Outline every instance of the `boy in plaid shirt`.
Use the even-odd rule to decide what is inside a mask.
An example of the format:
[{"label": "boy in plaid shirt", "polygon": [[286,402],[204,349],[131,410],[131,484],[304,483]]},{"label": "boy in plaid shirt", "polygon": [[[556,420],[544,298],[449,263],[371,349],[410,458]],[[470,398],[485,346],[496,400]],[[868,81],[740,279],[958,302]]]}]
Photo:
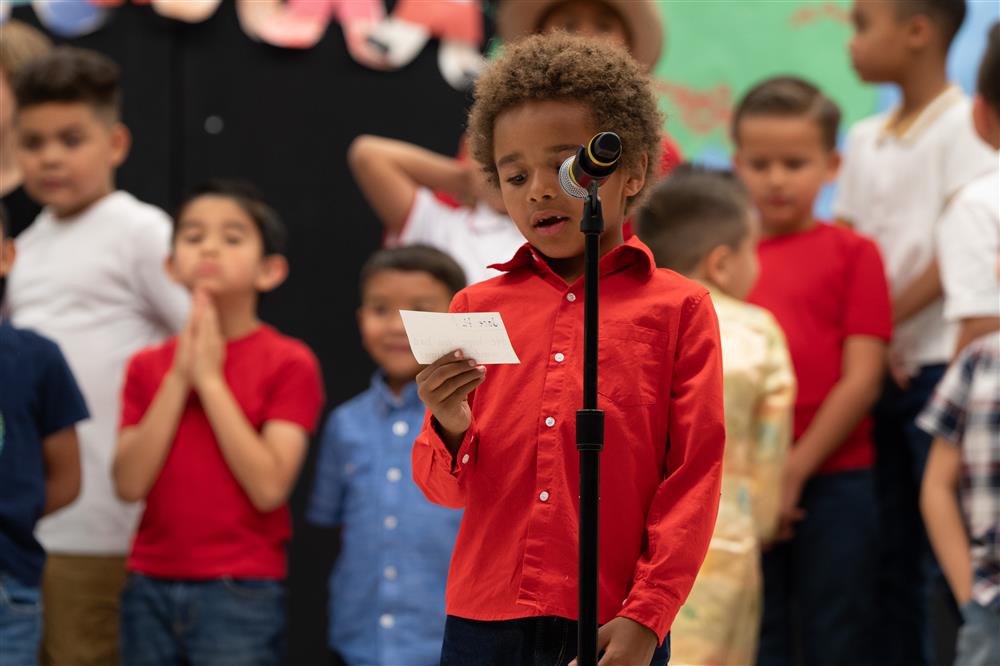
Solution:
[{"label": "boy in plaid shirt", "polygon": [[1000,443],[1000,331],[977,339],[967,347],[948,371],[930,404],[918,420],[918,425],[936,437],[931,450],[921,492],[921,506],[932,545],[955,597],[962,606],[963,623],[956,648],[956,666],[1000,664]]}]

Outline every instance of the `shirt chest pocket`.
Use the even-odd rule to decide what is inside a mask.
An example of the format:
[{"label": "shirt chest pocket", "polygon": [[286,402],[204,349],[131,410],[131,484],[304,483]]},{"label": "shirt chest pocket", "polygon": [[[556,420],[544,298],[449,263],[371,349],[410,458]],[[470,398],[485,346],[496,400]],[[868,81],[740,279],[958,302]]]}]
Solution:
[{"label": "shirt chest pocket", "polygon": [[620,406],[648,405],[656,403],[667,353],[666,348],[666,333],[628,324],[603,323],[599,335],[598,394]]}]

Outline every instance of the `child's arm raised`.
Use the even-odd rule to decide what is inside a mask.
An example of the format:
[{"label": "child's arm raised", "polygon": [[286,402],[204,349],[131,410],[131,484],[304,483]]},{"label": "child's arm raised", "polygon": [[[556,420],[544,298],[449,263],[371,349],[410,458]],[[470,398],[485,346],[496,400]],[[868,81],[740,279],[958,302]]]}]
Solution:
[{"label": "child's arm raised", "polygon": [[363,134],[353,141],[348,152],[348,162],[354,176],[368,203],[374,210],[389,235],[397,235],[401,233],[412,208],[417,191],[421,187],[449,192],[464,200],[470,198],[475,193],[474,168],[453,159],[405,142]]},{"label": "child's arm raised", "polygon": [[[121,430],[112,464],[112,475],[117,495],[124,501],[132,502],[144,499],[158,476],[172,444],[190,389],[191,344],[195,329],[194,311],[179,336],[172,367],[165,375],[154,396],[137,424]],[[123,409],[127,412],[134,408],[143,409],[142,398],[138,396],[140,378],[133,376],[134,368],[130,364],[123,393]]]},{"label": "child's arm raised", "polygon": [[972,569],[969,540],[964,525],[957,498],[960,477],[961,461],[959,447],[941,438],[936,438],[932,446],[921,488],[920,503],[930,542],[952,591],[960,605],[964,603],[971,597]]},{"label": "child's arm raised", "polygon": [[44,516],[68,505],[75,500],[79,493],[81,485],[81,476],[79,444],[75,426],[69,426],[43,438],[43,450],[45,470],[45,499]]}]

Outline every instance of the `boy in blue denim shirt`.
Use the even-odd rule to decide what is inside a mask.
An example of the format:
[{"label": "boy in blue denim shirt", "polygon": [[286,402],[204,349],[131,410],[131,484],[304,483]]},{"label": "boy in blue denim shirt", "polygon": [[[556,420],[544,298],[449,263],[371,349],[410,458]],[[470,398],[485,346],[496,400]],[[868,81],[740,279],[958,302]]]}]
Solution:
[{"label": "boy in blue denim shirt", "polygon": [[341,549],[330,580],[329,645],[336,658],[352,665],[439,664],[445,617],[445,583],[461,512],[430,504],[412,480],[410,454],[414,438],[420,431],[425,413],[413,380],[420,368],[410,350],[398,310],[446,312],[454,294],[465,286],[464,272],[449,256],[429,247],[416,245],[379,251],[368,260],[360,275],[361,305],[357,313],[363,346],[379,367],[369,389],[333,410],[325,426],[307,518],[314,525],[341,528]]},{"label": "boy in blue denim shirt", "polygon": [[[75,424],[89,417],[86,405],[69,368],[58,347],[51,341],[30,331],[16,329],[0,317],[0,664],[7,666],[32,665],[36,663],[41,631],[40,582],[45,553],[34,536],[35,525],[39,518],[67,505],[75,499],[80,490],[80,461]],[[0,302],[3,296],[3,283],[14,261],[14,245],[5,211],[0,205]]]}]

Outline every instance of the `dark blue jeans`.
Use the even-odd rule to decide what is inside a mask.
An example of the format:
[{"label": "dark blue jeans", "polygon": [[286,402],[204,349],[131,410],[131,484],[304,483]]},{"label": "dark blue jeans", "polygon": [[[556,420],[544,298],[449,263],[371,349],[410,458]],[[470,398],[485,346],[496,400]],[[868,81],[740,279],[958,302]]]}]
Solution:
[{"label": "dark blue jeans", "polygon": [[27,586],[10,577],[0,573],[0,666],[33,666],[37,663],[42,621],[42,610],[39,588]]},{"label": "dark blue jeans", "polygon": [[951,664],[955,656],[954,648],[961,616],[929,544],[919,509],[919,492],[932,440],[931,436],[917,427],[915,420],[927,403],[945,371],[946,365],[924,366],[905,391],[889,380],[875,409],[876,489],[881,527],[877,584],[881,603],[879,608],[885,639],[879,643],[885,648],[880,660],[889,666],[911,666]]},{"label": "dark blue jeans", "polygon": [[285,592],[283,582],[226,578],[206,581],[188,581],[156,579],[131,573],[122,597],[121,640],[121,657],[123,666],[163,666],[186,664],[193,666],[279,666],[284,653],[285,611]]},{"label": "dark blue jeans", "polygon": [[[557,617],[542,617],[497,621],[479,621],[447,616],[440,666],[564,666],[575,658],[577,650],[577,622]],[[670,635],[656,651],[651,662],[651,666],[667,666],[670,654]]]},{"label": "dark blue jeans", "polygon": [[764,591],[764,609],[758,666],[806,665],[811,666],[861,666],[880,663],[874,653],[875,603],[874,573],[877,558],[875,504],[871,470],[857,470],[814,477],[805,486],[800,505],[806,513],[805,518],[794,526],[795,538],[774,547],[763,555]]}]

